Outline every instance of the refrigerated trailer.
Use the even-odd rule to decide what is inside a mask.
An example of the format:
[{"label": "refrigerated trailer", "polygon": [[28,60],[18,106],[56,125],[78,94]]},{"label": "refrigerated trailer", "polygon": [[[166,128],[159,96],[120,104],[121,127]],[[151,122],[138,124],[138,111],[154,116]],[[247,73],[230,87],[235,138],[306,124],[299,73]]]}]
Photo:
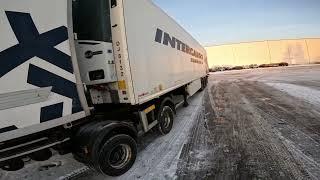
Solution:
[{"label": "refrigerated trailer", "polygon": [[172,127],[176,108],[182,98],[187,106],[187,97],[206,87],[208,70],[206,52],[202,46],[169,16],[148,0],[25,0],[2,0],[0,4],[0,167],[5,170],[17,170],[23,168],[25,156],[37,161],[49,159],[53,148],[61,154],[72,152],[77,160],[107,175],[116,176],[125,173],[134,163],[137,151],[136,142],[140,136],[156,127],[162,135],[169,133]]}]

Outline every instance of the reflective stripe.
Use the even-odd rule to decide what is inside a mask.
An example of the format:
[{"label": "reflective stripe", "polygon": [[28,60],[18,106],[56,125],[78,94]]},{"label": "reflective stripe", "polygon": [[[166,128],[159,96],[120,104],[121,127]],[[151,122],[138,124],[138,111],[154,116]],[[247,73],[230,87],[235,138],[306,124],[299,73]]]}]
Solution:
[{"label": "reflective stripe", "polygon": [[123,79],[122,81],[118,81],[118,84],[119,90],[126,90],[127,88],[126,87],[126,83]]},{"label": "reflective stripe", "polygon": [[150,112],[155,109],[155,105],[153,105],[151,106],[144,110],[144,111],[146,114]]}]

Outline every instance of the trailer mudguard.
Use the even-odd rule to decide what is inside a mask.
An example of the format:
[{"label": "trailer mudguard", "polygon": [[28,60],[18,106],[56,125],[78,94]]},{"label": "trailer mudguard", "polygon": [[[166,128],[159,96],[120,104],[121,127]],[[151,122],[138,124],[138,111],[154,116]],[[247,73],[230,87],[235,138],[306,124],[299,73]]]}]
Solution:
[{"label": "trailer mudguard", "polygon": [[72,0],[2,0],[0,3],[0,142],[10,140],[65,124],[82,118],[88,115],[88,107],[86,103],[75,54],[72,24]]}]

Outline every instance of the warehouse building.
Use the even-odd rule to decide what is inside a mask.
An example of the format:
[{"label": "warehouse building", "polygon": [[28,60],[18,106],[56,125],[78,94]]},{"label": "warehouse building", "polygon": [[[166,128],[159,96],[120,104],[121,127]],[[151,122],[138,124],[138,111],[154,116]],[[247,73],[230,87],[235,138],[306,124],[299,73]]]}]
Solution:
[{"label": "warehouse building", "polygon": [[258,65],[262,64],[266,64],[286,62],[289,64],[309,64],[320,63],[320,38],[309,38],[307,39],[298,39],[276,40],[271,40],[251,42],[247,42],[234,44],[218,45],[214,46],[206,47],[208,58],[209,67],[224,66],[240,66],[256,64]]}]

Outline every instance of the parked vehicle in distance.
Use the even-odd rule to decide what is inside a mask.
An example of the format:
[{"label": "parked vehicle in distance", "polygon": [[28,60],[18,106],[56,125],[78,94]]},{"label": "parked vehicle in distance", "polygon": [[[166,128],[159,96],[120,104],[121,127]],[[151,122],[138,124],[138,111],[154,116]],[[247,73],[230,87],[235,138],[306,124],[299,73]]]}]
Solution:
[{"label": "parked vehicle in distance", "polygon": [[61,154],[72,153],[77,160],[107,175],[118,176],[130,169],[135,160],[137,151],[136,142],[141,135],[156,127],[164,135],[170,132],[173,125],[176,107],[182,100],[187,107],[187,97],[206,87],[208,70],[207,58],[205,49],[171,18],[149,0],[54,0],[35,0],[29,1],[5,0],[0,2],[0,17],[1,21],[0,36],[0,142],[0,168],[11,171],[20,169],[24,167],[23,157],[29,157],[34,160],[47,160],[52,154],[49,148],[53,148]]},{"label": "parked vehicle in distance", "polygon": [[256,64],[253,64],[249,65],[250,70],[251,69],[254,69],[260,67]]},{"label": "parked vehicle in distance", "polygon": [[286,62],[283,62],[279,63],[279,66],[288,66],[290,65]]},{"label": "parked vehicle in distance", "polygon": [[245,68],[242,66],[236,66],[231,69],[233,70],[243,70]]}]

